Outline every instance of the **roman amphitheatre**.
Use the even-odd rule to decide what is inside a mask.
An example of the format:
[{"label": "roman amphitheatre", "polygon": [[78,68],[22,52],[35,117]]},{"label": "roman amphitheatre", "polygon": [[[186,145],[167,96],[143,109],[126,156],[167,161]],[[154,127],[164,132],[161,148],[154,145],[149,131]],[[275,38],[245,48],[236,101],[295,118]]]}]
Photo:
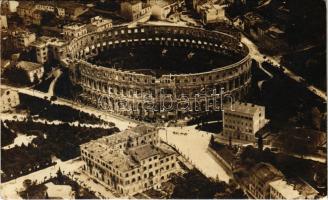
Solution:
[{"label": "roman amphitheatre", "polygon": [[[209,31],[199,28],[171,26],[140,25],[135,27],[120,26],[103,32],[95,32],[76,38],[70,42],[64,62],[70,70],[71,81],[83,89],[79,99],[84,103],[99,108],[99,101],[103,101],[110,111],[118,114],[133,117],[137,116],[167,119],[191,113],[195,114],[202,111],[173,109],[169,110],[161,110],[161,104],[167,103],[174,107],[180,102],[181,98],[189,97],[192,105],[195,95],[211,96],[214,90],[218,91],[222,90],[224,95],[232,96],[236,100],[242,99],[248,92],[251,80],[251,61],[248,48],[233,35],[217,31]],[[147,102],[153,105],[152,109],[145,109],[145,94],[147,94]],[[120,109],[123,103],[126,109]],[[160,98],[164,96],[170,98]]]}]

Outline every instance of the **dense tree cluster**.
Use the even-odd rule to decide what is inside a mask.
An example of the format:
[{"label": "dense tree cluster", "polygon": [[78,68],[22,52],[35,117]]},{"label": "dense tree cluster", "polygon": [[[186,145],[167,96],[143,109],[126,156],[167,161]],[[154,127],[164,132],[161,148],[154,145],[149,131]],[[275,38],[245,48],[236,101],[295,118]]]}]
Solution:
[{"label": "dense tree cluster", "polygon": [[[29,111],[30,115],[37,115],[41,118],[44,118],[51,121],[54,120],[60,120],[66,122],[71,122],[78,121],[81,123],[86,123],[93,124],[100,123],[104,122],[97,117],[93,115],[76,110],[68,106],[58,105],[53,104],[45,99],[41,99],[34,97],[22,94],[20,94],[20,96],[21,108],[25,108]],[[112,122],[111,125],[115,125]]]},{"label": "dense tree cluster", "polygon": [[197,170],[195,169],[181,176],[174,176],[171,182],[173,182],[175,186],[172,194],[170,198],[183,199],[210,199],[214,198],[233,199],[241,199],[246,198],[245,194],[239,189],[236,189],[236,186],[231,184],[230,185],[224,182],[220,182],[209,179]]},{"label": "dense tree cluster", "polygon": [[38,138],[33,139],[32,143],[27,146],[24,145],[20,147],[17,146],[8,150],[1,150],[2,159],[3,181],[12,179],[11,174],[17,176],[49,166],[52,162],[51,158],[54,156],[63,160],[71,159],[79,156],[79,145],[88,142],[88,141],[112,134],[119,130],[116,128],[112,128],[108,130],[98,128],[72,127],[67,124],[57,125],[51,125],[29,122],[8,122],[8,126],[14,130],[19,132],[23,132],[29,135],[36,135]]},{"label": "dense tree cluster", "polygon": [[14,142],[14,140],[17,136],[17,134],[6,127],[4,123],[1,120],[1,145],[2,147],[10,144]]}]

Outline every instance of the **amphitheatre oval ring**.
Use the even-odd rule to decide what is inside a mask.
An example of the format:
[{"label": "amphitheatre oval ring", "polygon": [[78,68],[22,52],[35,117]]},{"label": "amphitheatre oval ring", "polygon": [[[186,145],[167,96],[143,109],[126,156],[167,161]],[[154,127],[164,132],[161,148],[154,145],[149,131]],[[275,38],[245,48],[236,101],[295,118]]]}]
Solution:
[{"label": "amphitheatre oval ring", "polygon": [[[207,98],[213,97],[213,91],[222,96],[226,95],[238,100],[244,97],[249,90],[251,79],[251,60],[247,46],[234,36],[226,33],[215,31],[209,31],[198,28],[175,26],[142,25],[135,27],[120,26],[103,32],[93,32],[72,40],[68,46],[68,52],[63,62],[70,70],[71,81],[82,88],[81,100],[85,103],[103,109],[99,104],[103,104],[112,112],[128,116],[142,116],[167,118],[188,113],[199,113],[204,111],[189,109],[182,110],[176,109],[178,104],[187,98],[192,106],[197,104],[195,96]],[[135,49],[152,46],[164,48],[180,48],[192,51],[203,51],[210,52],[215,59],[221,55],[235,57],[226,65],[207,65],[203,69],[201,64],[197,63],[198,71],[189,72],[186,66],[182,72],[165,71],[159,75],[150,74],[123,68],[118,69],[116,65],[104,66],[93,64],[89,60],[104,52],[119,49]],[[213,101],[209,100],[208,109],[214,108]],[[174,107],[174,109],[163,110],[163,108]],[[178,69],[184,66],[173,66]],[[145,109],[146,103],[150,109]]]}]

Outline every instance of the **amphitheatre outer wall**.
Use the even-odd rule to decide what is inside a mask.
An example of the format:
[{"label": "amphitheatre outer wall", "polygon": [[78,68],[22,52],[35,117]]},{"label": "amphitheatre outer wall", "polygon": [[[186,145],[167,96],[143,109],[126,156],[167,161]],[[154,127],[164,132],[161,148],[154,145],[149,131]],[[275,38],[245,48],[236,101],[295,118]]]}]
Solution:
[{"label": "amphitheatre outer wall", "polygon": [[[72,40],[68,46],[61,60],[70,70],[70,78],[73,84],[81,86],[82,92],[78,99],[86,104],[91,105],[103,110],[131,117],[138,117],[156,119],[166,119],[197,114],[221,108],[222,104],[227,101],[241,100],[248,92],[251,81],[251,60],[248,48],[235,36],[220,32],[188,27],[166,26],[143,25],[131,28],[125,26],[118,27],[102,32],[93,32]],[[225,66],[213,66],[212,70],[199,73],[167,74],[157,77],[150,75],[123,70],[115,69],[115,67],[104,67],[92,64],[85,60],[96,55],[100,52],[119,47],[128,46],[141,47],[146,45],[157,45],[175,47],[183,47],[193,49],[202,49],[224,55],[237,54],[242,58],[235,63]]]}]

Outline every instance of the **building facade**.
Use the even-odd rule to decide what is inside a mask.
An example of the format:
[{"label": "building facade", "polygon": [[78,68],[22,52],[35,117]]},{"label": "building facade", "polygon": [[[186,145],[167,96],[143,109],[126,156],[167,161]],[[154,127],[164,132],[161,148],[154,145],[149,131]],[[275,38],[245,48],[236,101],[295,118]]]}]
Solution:
[{"label": "building facade", "polygon": [[23,50],[30,46],[30,44],[36,40],[36,34],[28,31],[14,31],[16,32],[12,32],[11,36],[12,40],[12,44],[14,48],[18,49]]},{"label": "building facade", "polygon": [[307,183],[299,178],[295,179],[286,179],[284,175],[277,169],[272,165],[268,163],[260,162],[262,163],[258,163],[249,170],[249,176],[243,186],[245,191],[251,197],[255,199],[316,199],[319,193],[312,187]]},{"label": "building facade", "polygon": [[161,143],[158,136],[158,130],[155,128],[142,125],[113,135],[94,140],[80,146],[81,152],[81,157],[84,162],[84,171],[94,178],[123,195],[126,196],[135,194],[151,188],[157,188],[161,186],[161,183],[165,182],[170,179],[170,175],[177,172],[176,154]]},{"label": "building facade", "polygon": [[35,50],[36,60],[39,63],[43,64],[54,59],[59,60],[62,55],[66,52],[65,48],[66,50],[67,41],[66,41],[53,37],[41,36],[43,37],[38,38],[38,40],[32,43],[31,42],[31,47]]},{"label": "building facade", "polygon": [[175,13],[178,9],[182,7],[182,5],[183,1],[177,0],[178,1],[172,0],[148,0],[147,3],[151,6],[152,16],[157,19],[160,20],[164,20],[168,19],[169,15]]},{"label": "building facade", "polygon": [[63,26],[63,30],[64,36],[65,39],[70,40],[81,36],[86,34],[87,32],[87,26],[84,24],[69,24],[71,25],[67,25]]},{"label": "building facade", "polygon": [[126,19],[132,21],[148,21],[151,15],[151,8],[149,5],[145,4],[139,0],[135,0],[131,1],[125,1],[121,3],[121,15]]},{"label": "building facade", "polygon": [[248,142],[256,142],[256,138],[255,135],[258,131],[264,127],[267,122],[265,118],[265,107],[248,103],[239,102],[235,102],[230,105],[225,107],[223,117],[223,134],[224,138],[242,140]]},{"label": "building facade", "polygon": [[18,93],[15,91],[9,90],[5,90],[1,89],[0,91],[1,93],[1,97],[0,99],[1,103],[1,107],[0,111],[3,112],[5,112],[11,110],[15,107],[19,105],[20,103],[20,101]]},{"label": "building facade", "polygon": [[90,23],[87,27],[89,33],[94,31],[99,32],[109,29],[113,28],[112,27],[112,20],[110,19],[106,19],[99,16],[98,16],[91,18]]},{"label": "building facade", "polygon": [[[63,58],[67,64],[65,65],[71,69],[71,79],[74,84],[78,84],[83,88],[83,92],[80,96],[82,102],[96,106],[100,109],[103,109],[127,116],[148,116],[152,118],[168,118],[183,115],[190,112],[197,113],[194,109],[191,111],[187,109],[178,109],[164,110],[159,108],[165,99],[173,103],[172,107],[177,107],[179,101],[182,101],[187,96],[190,101],[190,108],[194,108],[198,100],[203,102],[205,98],[195,99],[202,89],[206,87],[205,95],[209,98],[213,98],[214,89],[218,95],[223,87],[222,98],[228,95],[235,99],[241,99],[247,92],[249,87],[251,76],[251,61],[249,55],[248,48],[241,43],[238,38],[223,33],[207,31],[202,29],[186,27],[156,26],[140,26],[135,28],[121,27],[99,32],[89,33],[71,42],[68,46],[67,50],[69,57]],[[92,64],[84,60],[96,55],[100,52],[118,46],[138,46],[149,45],[151,44],[176,47],[183,46],[186,48],[205,49],[211,52],[229,54],[240,55],[241,59],[230,65],[224,66],[213,66],[213,70],[196,73],[182,74],[165,74],[160,77],[152,75],[115,69],[114,67],[103,67]],[[145,101],[145,95],[147,95],[147,102],[155,106],[156,110],[142,106]],[[214,109],[214,104],[212,103],[209,109]],[[124,109],[120,109],[120,105],[124,105]],[[164,95],[169,98],[163,98]],[[98,107],[104,104],[104,107]]]},{"label": "building facade", "polygon": [[29,81],[30,82],[32,83],[36,81],[35,79],[37,78],[39,81],[43,76],[44,72],[44,68],[43,65],[39,64],[40,63],[36,63],[25,61],[21,61],[16,64],[17,69],[18,68],[20,68],[24,70],[28,77]]}]

